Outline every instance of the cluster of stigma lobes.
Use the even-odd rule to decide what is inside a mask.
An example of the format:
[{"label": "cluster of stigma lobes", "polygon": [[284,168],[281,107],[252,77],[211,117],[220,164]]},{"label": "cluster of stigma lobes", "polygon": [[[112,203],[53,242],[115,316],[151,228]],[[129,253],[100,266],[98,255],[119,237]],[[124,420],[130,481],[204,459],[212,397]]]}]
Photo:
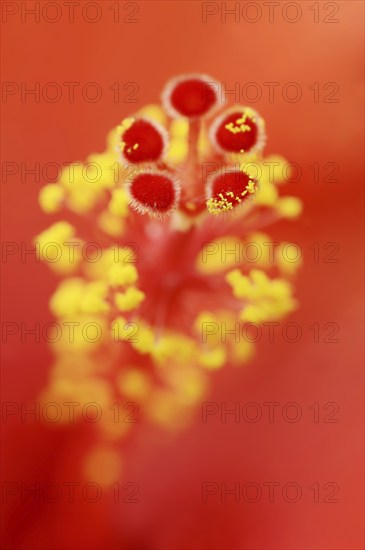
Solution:
[{"label": "cluster of stigma lobes", "polygon": [[[131,207],[141,214],[145,213],[162,218],[176,210],[192,219],[206,212],[216,215],[244,207],[254,196],[258,187],[258,180],[242,162],[255,159],[263,149],[265,142],[265,124],[259,114],[249,107],[240,105],[224,108],[219,100],[219,84],[212,78],[205,75],[193,74],[175,78],[168,82],[162,94],[163,106],[169,118],[168,129],[145,116],[137,116],[124,119],[119,128],[121,160],[135,167],[134,174],[126,186]],[[170,151],[177,146],[171,139],[171,127],[175,132],[179,124],[186,135],[186,140],[180,142],[180,151]],[[203,176],[205,163],[213,163],[217,168],[205,182]]]}]

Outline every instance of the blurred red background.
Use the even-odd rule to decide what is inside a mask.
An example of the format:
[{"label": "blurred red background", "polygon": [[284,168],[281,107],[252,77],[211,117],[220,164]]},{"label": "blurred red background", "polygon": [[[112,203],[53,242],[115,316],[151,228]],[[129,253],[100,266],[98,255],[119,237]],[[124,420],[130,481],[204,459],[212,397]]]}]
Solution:
[{"label": "blurred red background", "polygon": [[[21,3],[3,2],[2,80],[16,85],[57,82],[63,91],[60,101],[34,100],[34,96],[8,95],[3,87],[3,162],[14,162],[20,168],[16,175],[2,174],[3,241],[30,244],[33,237],[51,223],[40,210],[36,198],[45,179],[29,175],[22,182],[20,162],[28,166],[83,160],[90,152],[103,151],[107,132],[124,117],[146,103],[157,102],[165,80],[176,74],[199,71],[210,74],[231,88],[255,82],[263,93],[259,101],[251,103],[266,119],[268,135],[267,153],[279,153],[302,167],[303,177],[285,189],[304,200],[304,213],[299,221],[278,223],[271,232],[276,238],[300,243],[306,260],[298,278],[297,293],[302,307],[289,319],[302,324],[304,336],[299,343],[276,342],[259,344],[256,358],[242,370],[228,368],[213,376],[212,402],[297,402],[304,408],[301,422],[221,423],[213,420],[203,424],[198,410],[193,426],[174,439],[162,433],[159,439],[145,432],[128,454],[125,477],[140,484],[140,504],[63,502],[17,507],[11,498],[5,503],[4,548],[181,550],[296,549],[363,549],[363,439],[362,304],[363,94],[363,3],[355,1],[323,3],[297,2],[302,12],[298,22],[289,22],[296,14],[282,1],[272,23],[263,4],[260,19],[253,24],[254,10],[222,20],[222,2],[210,3],[215,13],[202,22],[203,1],[138,2],[137,23],[122,21],[134,11],[134,3],[106,2],[97,3],[103,14],[95,24],[81,18],[81,10],[88,2],[75,7],[75,23],[71,23],[63,1],[61,20],[52,24],[41,15],[39,23],[29,14],[22,23]],[[2,424],[4,452],[3,482],[19,482],[41,475],[52,481],[77,480],[72,466],[86,445],[87,435],[74,426],[61,428],[21,422],[16,415]],[[3,262],[2,322],[25,322],[28,326],[53,320],[46,305],[58,279],[30,255],[24,263],[18,253]],[[45,382],[52,358],[45,342],[35,343],[31,337],[22,343],[19,336],[9,337],[3,348],[3,401],[33,402]],[[295,504],[283,500],[235,503],[232,497],[223,505],[217,497],[201,502],[201,484],[206,481],[231,483],[296,482],[303,488],[303,497]],[[89,103],[79,92],[87,82],[96,82],[103,92],[99,101]],[[289,102],[281,93],[288,82],[296,82],[303,94],[297,102]],[[337,403],[339,423],[323,423],[325,403]],[[338,503],[323,503],[327,481],[339,485]],[[323,343],[328,321],[339,325],[338,343]],[[131,90],[122,88],[128,81],[138,84],[138,104],[123,101]],[[326,263],[325,244],[338,244],[337,263]],[[338,164],[338,183],[324,181],[330,161]],[[317,322],[321,325],[321,343],[315,344],[309,327]],[[316,481],[321,485],[321,502],[315,503],[309,487]],[[65,82],[79,82],[73,103],[69,101]],[[310,406],[317,401],[321,408],[321,422],[314,422]],[[279,82],[272,102],[264,82]],[[310,167],[319,162],[321,181],[315,182]],[[321,260],[315,263],[311,244],[319,242]],[[119,82],[121,100],[116,102],[110,87]],[[114,22],[117,3],[120,9],[120,22]],[[338,90],[332,97],[338,102],[327,102],[331,90]],[[25,2],[28,9],[39,2]],[[55,17],[50,6],[48,16]]]}]

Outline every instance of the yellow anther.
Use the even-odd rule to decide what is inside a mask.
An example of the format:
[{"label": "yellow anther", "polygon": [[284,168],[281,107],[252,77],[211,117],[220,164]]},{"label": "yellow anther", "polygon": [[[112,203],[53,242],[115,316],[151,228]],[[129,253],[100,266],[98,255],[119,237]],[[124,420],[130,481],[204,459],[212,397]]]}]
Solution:
[{"label": "yellow anther", "polygon": [[108,206],[110,213],[119,216],[126,217],[128,213],[128,197],[124,189],[119,188],[112,191],[112,196]]},{"label": "yellow anther", "polygon": [[256,196],[256,200],[258,205],[271,206],[276,205],[278,198],[278,193],[275,185],[267,181],[261,185],[257,192]]},{"label": "yellow anther", "polygon": [[61,185],[57,184],[48,184],[41,189],[39,197],[39,203],[42,209],[46,213],[52,213],[57,212],[60,208],[64,199],[65,194],[65,190]]},{"label": "yellow anther", "polygon": [[167,124],[167,117],[165,112],[161,106],[156,104],[150,104],[141,108],[138,112],[138,114],[142,116],[153,120],[154,121],[158,122],[164,126]]},{"label": "yellow anther", "polygon": [[179,164],[185,160],[188,154],[188,143],[185,138],[175,137],[177,138],[172,138],[167,149],[166,157],[166,161],[171,164],[175,165]]},{"label": "yellow anther", "polygon": [[279,319],[296,308],[296,302],[292,297],[292,290],[290,284],[282,279],[275,279],[271,280],[263,271],[257,270],[251,270],[249,276],[242,275],[239,270],[234,270],[227,274],[226,279],[228,283],[232,286],[234,296],[237,298],[245,299],[245,305],[240,314],[240,320],[246,322],[255,322],[259,323],[272,320]]},{"label": "yellow anther", "polygon": [[135,121],[135,118],[133,117],[128,117],[124,119],[118,127],[118,129],[119,133],[123,133],[131,127]]},{"label": "yellow anther", "polygon": [[80,310],[79,305],[80,297],[83,290],[83,280],[79,278],[69,278],[61,283],[51,298],[50,303],[50,309],[55,316],[60,318],[65,317],[72,317],[78,314]]},{"label": "yellow anther", "polygon": [[90,314],[103,313],[108,312],[110,308],[109,304],[105,301],[107,297],[108,291],[108,287],[104,282],[100,281],[97,281],[86,284],[84,288],[80,301],[80,308],[81,312]]},{"label": "yellow anther", "polygon": [[295,273],[297,269],[301,266],[302,262],[302,258],[300,253],[298,253],[296,248],[293,249],[293,245],[290,243],[283,242],[276,248],[275,253],[275,260],[279,268],[283,273],[291,275],[291,274]]},{"label": "yellow anther", "polygon": [[39,243],[40,247],[42,247],[51,243],[64,244],[68,240],[74,236],[75,232],[75,228],[69,223],[65,221],[61,221],[54,224],[37,236],[35,240]]},{"label": "yellow anther", "polygon": [[149,379],[146,374],[142,372],[137,368],[128,368],[127,372],[123,372],[118,376],[117,381],[118,388],[122,396],[133,399],[141,399],[145,398],[149,391],[151,387],[151,383]]},{"label": "yellow anther", "polygon": [[119,237],[123,233],[124,227],[124,220],[120,217],[113,214],[109,211],[102,211],[98,218],[98,225],[103,232],[113,237]]},{"label": "yellow anther", "polygon": [[201,353],[199,359],[199,363],[204,367],[209,370],[214,370],[219,369],[223,367],[225,363],[227,358],[226,354],[226,350],[224,346],[220,346],[210,350],[208,350]]},{"label": "yellow anther", "polygon": [[188,137],[189,125],[188,120],[186,119],[180,118],[182,119],[175,119],[171,122],[170,131],[171,136],[174,138],[186,139]]},{"label": "yellow anther", "polygon": [[298,198],[289,196],[287,197],[280,198],[276,206],[277,210],[282,217],[289,219],[293,219],[297,217],[301,214],[302,210],[302,203]]},{"label": "yellow anther", "polygon": [[138,279],[138,274],[137,270],[134,265],[130,264],[120,264],[118,263],[111,266],[107,273],[109,282],[111,286],[115,287],[120,286],[128,286],[136,283]]},{"label": "yellow anther", "polygon": [[232,286],[233,291],[233,295],[237,298],[245,298],[249,296],[252,292],[252,285],[248,277],[242,275],[239,270],[233,270],[226,275],[226,279],[228,283]]},{"label": "yellow anther", "polygon": [[155,345],[155,336],[153,330],[147,325],[142,322],[137,321],[138,330],[135,336],[135,341],[130,340],[132,347],[142,354],[145,354],[153,352]]},{"label": "yellow anther", "polygon": [[141,291],[133,287],[129,287],[124,293],[116,293],[115,298],[115,304],[119,311],[130,311],[137,308],[145,298],[145,294]]}]

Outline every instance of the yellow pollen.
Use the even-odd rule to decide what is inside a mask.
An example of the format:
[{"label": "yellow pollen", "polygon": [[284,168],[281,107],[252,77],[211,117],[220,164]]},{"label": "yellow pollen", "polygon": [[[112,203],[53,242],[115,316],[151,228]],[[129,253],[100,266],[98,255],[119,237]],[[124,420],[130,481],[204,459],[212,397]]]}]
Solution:
[{"label": "yellow pollen", "polygon": [[225,198],[220,194],[221,198],[221,200],[219,200],[215,198],[210,198],[206,203],[209,212],[213,214],[218,214],[222,212],[225,212],[229,210],[232,210],[233,206],[232,203]]},{"label": "yellow pollen", "polygon": [[124,119],[118,127],[118,131],[121,133],[123,133],[130,128],[133,124],[135,120],[135,118],[133,117],[128,117]]},{"label": "yellow pollen", "polygon": [[246,185],[246,189],[250,194],[255,193],[255,182],[253,180],[249,180],[248,184]]},{"label": "yellow pollen", "polygon": [[[246,131],[251,131],[251,127],[245,123],[248,117],[249,118],[250,118],[248,114],[247,113],[243,113],[241,118],[236,119],[235,124],[236,122],[236,125],[232,122],[226,124],[225,127],[227,130],[234,134],[243,133],[248,132]],[[242,149],[241,152],[245,152]]]}]

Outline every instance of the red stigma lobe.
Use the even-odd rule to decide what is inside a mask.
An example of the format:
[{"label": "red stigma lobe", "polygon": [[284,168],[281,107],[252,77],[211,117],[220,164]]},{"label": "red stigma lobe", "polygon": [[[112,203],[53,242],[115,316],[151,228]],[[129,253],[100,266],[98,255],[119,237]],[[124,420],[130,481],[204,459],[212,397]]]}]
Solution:
[{"label": "red stigma lobe", "polygon": [[139,174],[134,177],[129,185],[129,192],[132,199],[132,205],[137,210],[143,213],[147,211],[153,214],[162,215],[170,213],[174,208],[179,195],[179,189],[175,181],[167,174],[163,172],[145,172]]},{"label": "red stigma lobe", "polygon": [[144,119],[136,119],[129,128],[125,130],[121,137],[123,148],[123,155],[129,162],[133,163],[150,162],[159,160],[162,157],[164,149],[164,137],[162,132],[159,128],[157,124]]}]

